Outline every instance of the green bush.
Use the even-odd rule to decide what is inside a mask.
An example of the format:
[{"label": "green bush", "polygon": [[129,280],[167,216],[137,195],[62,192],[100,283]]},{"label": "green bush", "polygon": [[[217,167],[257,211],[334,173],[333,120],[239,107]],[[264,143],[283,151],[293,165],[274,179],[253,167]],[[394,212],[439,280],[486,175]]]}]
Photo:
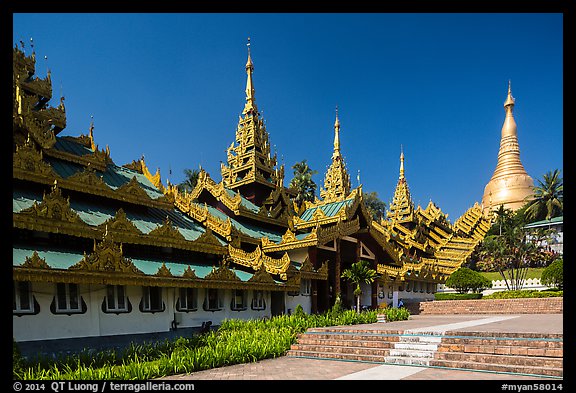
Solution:
[{"label": "green bush", "polygon": [[553,262],[547,267],[546,267],[542,273],[541,280],[542,284],[560,289],[561,291],[563,288],[563,259],[558,259]]},{"label": "green bush", "polygon": [[459,293],[465,294],[470,290],[475,293],[481,293],[484,289],[492,287],[492,282],[479,273],[466,267],[462,267],[452,273],[445,283],[447,287],[454,288]]},{"label": "green bush", "polygon": [[505,291],[499,291],[489,295],[485,296],[484,295],[484,299],[500,299],[523,298],[531,298],[554,297],[563,297],[563,291],[553,291],[545,290],[547,291],[529,290],[507,290]]},{"label": "green bush", "polygon": [[17,343],[16,342],[14,338],[13,339],[13,374],[15,375],[21,371],[23,367],[23,359]]},{"label": "green bush", "polygon": [[482,293],[440,293],[438,292],[434,294],[435,300],[465,300],[480,299],[484,296],[483,295]]},{"label": "green bush", "polygon": [[388,307],[378,310],[379,314],[384,314],[386,322],[390,322],[404,320],[408,320],[410,316],[410,312],[404,307],[395,308],[393,307]]},{"label": "green bush", "polygon": [[[84,353],[45,361],[27,362],[20,368],[13,367],[13,379],[34,380],[55,379],[59,380],[132,379],[144,380],[182,373],[188,373],[201,370],[235,364],[251,362],[284,355],[295,341],[298,334],[315,327],[375,323],[377,319],[377,312],[373,310],[357,313],[352,310],[343,310],[336,316],[329,312],[322,314],[305,314],[301,307],[296,307],[296,311],[291,315],[281,315],[266,319],[242,320],[224,320],[216,331],[211,331],[206,334],[153,343],[133,345],[123,351],[104,351],[100,353]],[[15,346],[14,353],[15,358],[17,353]]]}]

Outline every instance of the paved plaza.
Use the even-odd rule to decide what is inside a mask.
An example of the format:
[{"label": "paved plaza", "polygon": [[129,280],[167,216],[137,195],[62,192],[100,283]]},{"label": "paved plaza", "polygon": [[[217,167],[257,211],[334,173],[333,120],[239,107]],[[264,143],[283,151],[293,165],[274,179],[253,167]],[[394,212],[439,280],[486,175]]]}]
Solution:
[{"label": "paved plaza", "polygon": [[[284,356],[274,359],[268,359],[256,362],[216,368],[192,373],[171,376],[162,379],[177,380],[351,380],[526,380],[537,380],[559,383],[562,379],[517,374],[482,371],[472,371],[422,366],[395,365],[349,361],[291,357]],[[486,332],[563,334],[563,314],[522,314],[513,315],[412,315],[409,320],[392,322],[338,327],[344,330],[349,328],[371,330],[395,330],[419,332]]]}]

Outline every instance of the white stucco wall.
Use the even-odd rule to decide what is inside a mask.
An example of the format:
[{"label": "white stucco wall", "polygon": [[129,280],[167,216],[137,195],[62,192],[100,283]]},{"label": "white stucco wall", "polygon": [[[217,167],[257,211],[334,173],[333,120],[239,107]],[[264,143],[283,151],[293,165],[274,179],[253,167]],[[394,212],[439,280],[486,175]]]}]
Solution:
[{"label": "white stucco wall", "polygon": [[[142,296],[142,287],[136,286],[125,286],[127,296],[133,308],[130,313],[111,314],[102,312],[102,303],[106,294],[105,285],[79,285],[80,294],[87,307],[87,311],[83,314],[53,314],[50,310],[50,305],[56,294],[56,284],[33,282],[32,287],[33,294],[40,307],[40,312],[35,315],[13,316],[13,335],[16,341],[25,341],[130,334],[144,333],[165,332],[170,330],[175,314],[175,302],[178,295],[177,288],[162,288],[162,296],[165,307],[165,311],[152,313],[139,311],[139,306]],[[264,298],[266,306],[265,310],[252,310],[250,306],[253,296],[253,290],[247,291],[247,310],[241,311],[230,310],[232,295],[232,290],[221,290],[223,294],[223,309],[218,311],[203,311],[202,306],[205,295],[205,289],[199,288],[197,301],[198,311],[181,312],[181,322],[177,328],[192,327],[200,327],[203,321],[212,321],[212,325],[218,325],[225,319],[249,319],[267,317],[271,317],[271,295],[269,291],[264,291]]]}]

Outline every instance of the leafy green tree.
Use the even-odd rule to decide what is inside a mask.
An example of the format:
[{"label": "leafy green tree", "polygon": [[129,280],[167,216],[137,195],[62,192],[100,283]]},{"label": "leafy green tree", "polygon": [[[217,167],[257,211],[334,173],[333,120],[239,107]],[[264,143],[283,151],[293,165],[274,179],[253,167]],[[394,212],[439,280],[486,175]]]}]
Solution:
[{"label": "leafy green tree", "polygon": [[561,259],[557,259],[544,269],[541,276],[541,282],[545,285],[552,286],[561,290],[563,289],[563,259],[559,258]]},{"label": "leafy green tree", "polygon": [[481,293],[484,289],[492,287],[492,282],[478,272],[465,267],[461,267],[449,276],[445,284],[449,287],[456,289],[457,292],[462,294],[466,293],[470,290],[475,293]]},{"label": "leafy green tree", "polygon": [[362,292],[360,284],[362,283],[371,284],[376,279],[377,275],[376,270],[372,269],[367,261],[361,260],[357,262],[352,264],[350,268],[343,271],[341,277],[351,282],[356,285],[354,292],[357,302],[357,312],[360,313],[360,299],[363,292]]},{"label": "leafy green tree", "polygon": [[534,198],[527,203],[526,213],[528,219],[535,221],[544,220],[550,220],[551,218],[559,216],[563,214],[563,180],[560,176],[560,171],[557,169],[550,171],[545,174],[542,180],[538,180],[539,185],[534,187]]},{"label": "leafy green tree", "polygon": [[371,214],[373,219],[378,221],[384,218],[386,209],[386,203],[381,200],[378,196],[377,192],[364,193],[363,198],[364,202],[367,209]]},{"label": "leafy green tree", "polygon": [[182,192],[186,191],[187,192],[191,192],[197,184],[200,172],[198,169],[184,169],[185,179],[185,180],[177,185],[179,191]]},{"label": "leafy green tree", "polygon": [[480,246],[479,253],[483,264],[487,266],[489,271],[498,271],[509,289],[517,290],[521,289],[529,267],[532,262],[541,258],[541,249],[536,242],[528,240],[528,230],[525,229],[523,220],[517,218],[512,215],[503,220],[502,225],[502,234],[497,234],[486,236]]},{"label": "leafy green tree", "polygon": [[304,201],[314,201],[317,184],[313,181],[312,176],[318,173],[316,170],[312,170],[307,164],[306,160],[296,163],[291,167],[294,170],[292,179],[288,186],[296,192],[294,200],[298,206],[301,206]]}]

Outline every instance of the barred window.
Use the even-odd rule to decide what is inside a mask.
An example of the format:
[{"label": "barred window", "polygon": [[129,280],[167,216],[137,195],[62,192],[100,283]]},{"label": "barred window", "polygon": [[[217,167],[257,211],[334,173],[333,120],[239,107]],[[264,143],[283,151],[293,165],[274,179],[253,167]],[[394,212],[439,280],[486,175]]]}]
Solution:
[{"label": "barred window", "polygon": [[254,295],[252,301],[251,308],[254,310],[263,310],[267,307],[266,306],[264,298],[264,291],[256,290],[255,290],[253,294]]},{"label": "barred window", "polygon": [[56,310],[59,312],[72,312],[80,310],[80,297],[78,288],[78,284],[68,283],[67,284],[61,283],[57,283],[57,295]]},{"label": "barred window", "polygon": [[311,292],[311,280],[309,279],[301,279],[300,290],[300,294],[304,296],[310,296]]},{"label": "barred window", "polygon": [[30,282],[24,281],[15,281],[13,287],[13,313],[34,313],[34,305],[31,290],[31,286]]},{"label": "barred window", "polygon": [[145,312],[153,312],[164,311],[164,305],[162,299],[162,287],[143,287],[143,295],[141,305],[142,305],[141,309]]},{"label": "barred window", "polygon": [[205,297],[203,305],[203,309],[206,311],[220,311],[223,307],[222,300],[220,290],[213,288],[208,288],[205,293]]},{"label": "barred window", "polygon": [[179,297],[177,303],[177,311],[197,311],[197,288],[179,288]]},{"label": "barred window", "polygon": [[231,309],[236,311],[240,311],[248,309],[247,308],[246,295],[244,290],[242,290],[236,289],[232,291],[232,296]]},{"label": "barred window", "polygon": [[105,312],[129,312],[128,301],[126,294],[125,287],[120,285],[107,285],[106,291],[105,306]]}]

